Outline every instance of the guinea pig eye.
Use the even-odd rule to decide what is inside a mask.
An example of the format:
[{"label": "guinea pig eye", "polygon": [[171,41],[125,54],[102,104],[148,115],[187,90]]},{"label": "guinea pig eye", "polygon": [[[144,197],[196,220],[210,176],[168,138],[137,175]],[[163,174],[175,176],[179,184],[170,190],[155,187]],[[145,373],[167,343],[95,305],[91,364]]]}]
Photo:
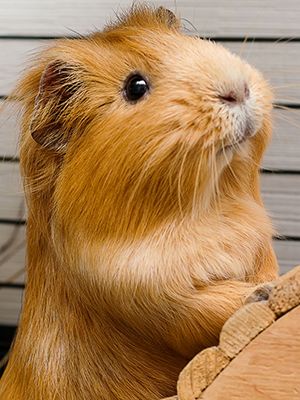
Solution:
[{"label": "guinea pig eye", "polygon": [[124,86],[124,95],[126,100],[130,102],[135,102],[139,100],[145,96],[145,95],[149,90],[149,86],[146,79],[141,75],[137,73],[137,74],[130,75],[127,79]]}]

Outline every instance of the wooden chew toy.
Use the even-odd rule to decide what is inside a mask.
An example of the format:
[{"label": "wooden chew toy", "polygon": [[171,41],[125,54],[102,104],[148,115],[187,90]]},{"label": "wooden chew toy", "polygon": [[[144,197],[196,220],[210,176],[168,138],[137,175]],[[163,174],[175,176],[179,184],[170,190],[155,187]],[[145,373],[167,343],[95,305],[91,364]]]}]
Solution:
[{"label": "wooden chew toy", "polygon": [[268,301],[247,304],[235,313],[225,324],[220,335],[220,342],[218,346],[206,349],[197,355],[184,369],[180,374],[177,387],[178,395],[167,400],[195,400],[199,399],[212,400],[300,400],[300,266],[298,266],[275,282]]}]

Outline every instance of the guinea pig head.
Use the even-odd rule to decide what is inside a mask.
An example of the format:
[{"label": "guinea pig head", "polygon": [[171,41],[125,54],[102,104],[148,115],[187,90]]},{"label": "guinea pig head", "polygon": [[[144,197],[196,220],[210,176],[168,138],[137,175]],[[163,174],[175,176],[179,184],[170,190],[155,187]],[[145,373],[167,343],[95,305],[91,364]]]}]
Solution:
[{"label": "guinea pig head", "polygon": [[22,82],[17,92],[25,104],[21,158],[23,173],[28,184],[28,196],[29,212],[45,215],[44,224],[63,242],[70,240],[75,244],[88,239],[92,243],[112,238],[138,238],[165,224],[180,224],[182,220],[202,218],[207,213],[214,212],[217,203],[227,198],[246,195],[259,198],[257,182],[259,165],[266,144],[270,135],[270,118],[272,94],[261,74],[238,57],[214,42],[184,35],[179,28],[179,22],[173,14],[162,9],[157,10],[136,8],[116,24],[109,26],[102,32],[84,38],[57,41],[52,47],[44,51],[35,65]]}]

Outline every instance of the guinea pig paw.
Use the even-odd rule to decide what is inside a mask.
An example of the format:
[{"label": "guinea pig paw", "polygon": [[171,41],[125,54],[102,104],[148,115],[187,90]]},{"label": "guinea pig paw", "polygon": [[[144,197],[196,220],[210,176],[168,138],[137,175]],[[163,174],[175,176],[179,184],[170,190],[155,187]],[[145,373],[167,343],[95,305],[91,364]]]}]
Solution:
[{"label": "guinea pig paw", "polygon": [[268,301],[269,297],[274,286],[273,282],[267,282],[269,283],[262,284],[257,286],[253,292],[246,298],[245,303],[246,304],[252,303],[255,302]]}]

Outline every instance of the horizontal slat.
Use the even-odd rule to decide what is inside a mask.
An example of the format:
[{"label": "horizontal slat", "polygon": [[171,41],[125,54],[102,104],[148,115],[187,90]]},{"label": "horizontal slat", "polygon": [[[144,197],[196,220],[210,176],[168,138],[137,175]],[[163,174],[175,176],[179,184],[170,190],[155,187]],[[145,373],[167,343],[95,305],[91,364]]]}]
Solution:
[{"label": "horizontal slat", "polygon": [[17,325],[19,317],[21,306],[23,291],[19,289],[12,289],[0,288],[0,324],[7,325]]},{"label": "horizontal slat", "polygon": [[277,255],[280,268],[280,273],[283,274],[290,270],[290,269],[300,265],[300,241],[282,241],[274,240],[274,248]]},{"label": "horizontal slat", "polygon": [[[18,319],[21,307],[22,295],[23,291],[18,289],[5,289],[1,288],[0,291],[0,324],[15,325],[18,323]],[[300,243],[291,241],[280,241],[274,240],[274,246],[278,259],[281,274],[285,273],[295,266],[300,264]],[[12,267],[13,270],[13,264]]]},{"label": "horizontal slat", "polygon": [[0,224],[0,282],[20,283],[24,283],[25,255],[25,226],[16,226],[4,224]]},{"label": "horizontal slat", "polygon": [[5,263],[1,263],[0,268],[0,283],[19,284],[23,284],[25,280],[25,244],[21,243],[17,248],[16,253],[10,254]]},{"label": "horizontal slat", "polygon": [[[264,160],[263,167],[267,169],[276,170],[300,170],[300,110],[274,110],[274,130],[272,143],[266,153]],[[13,109],[7,108],[1,112],[1,100],[0,103],[0,157],[13,157],[18,155],[17,146],[19,131],[19,126],[17,122],[16,114]]]},{"label": "horizontal slat", "polygon": [[0,224],[0,247],[2,250],[0,256],[0,282],[19,283],[24,283],[25,257],[25,228],[22,226],[15,226],[3,224]]},{"label": "horizontal slat", "polygon": [[[17,283],[24,283],[25,251],[24,243],[25,239],[25,228],[23,227],[4,224],[0,224],[0,246],[1,250],[0,259],[0,282],[4,282],[7,281]],[[22,290],[16,289],[12,289],[0,288],[0,324],[14,325],[18,323],[18,318],[21,305],[22,294]]]},{"label": "horizontal slat", "polygon": [[278,110],[278,109],[273,112],[274,118],[274,125],[272,141],[264,157],[263,166],[265,169],[276,170],[285,170],[300,171],[300,110]]},{"label": "horizontal slat", "polygon": [[[300,102],[300,42],[284,43],[247,43],[245,44],[229,42],[223,44],[234,52],[240,54],[252,64],[261,70],[276,90],[276,100],[283,102]],[[28,61],[42,47],[50,45],[51,41],[31,40],[8,40],[0,39],[0,53],[5,61],[0,64],[0,95],[7,95],[12,90],[17,78],[29,63]]]},{"label": "horizontal slat", "polygon": [[2,157],[16,157],[18,154],[18,145],[19,127],[18,118],[15,111],[12,106],[4,105],[4,101],[0,101],[0,161]]},{"label": "horizontal slat", "polygon": [[265,205],[270,214],[273,218],[275,227],[280,235],[299,237],[300,235],[300,174],[296,175],[280,174],[262,174],[261,180],[262,186],[262,193]]},{"label": "horizontal slat", "polygon": [[[202,35],[255,36],[290,36],[300,35],[300,5],[298,0],[287,0],[283,2],[279,0],[249,0],[245,1],[233,0],[227,0],[226,4],[221,0],[176,0],[152,0],[151,4],[163,5],[173,10],[176,8],[181,17],[188,19],[199,31]],[[0,35],[68,35],[72,33],[71,29],[82,33],[88,32],[95,27],[101,28],[106,21],[114,17],[114,13],[131,5],[132,0],[125,0],[97,1],[93,0],[77,1],[63,0],[59,1],[49,0],[0,0]]]},{"label": "horizontal slat", "polygon": [[18,220],[24,218],[23,201],[23,197],[19,173],[19,167],[18,163],[6,162],[0,162],[0,219],[13,219]]},{"label": "horizontal slat", "polygon": [[38,48],[41,49],[43,45],[47,45],[48,41],[28,40],[6,40],[0,39],[0,52],[2,60],[0,66],[0,95],[8,95],[11,90],[14,86],[18,78],[21,74],[26,68],[29,63],[29,61],[34,55]]}]

